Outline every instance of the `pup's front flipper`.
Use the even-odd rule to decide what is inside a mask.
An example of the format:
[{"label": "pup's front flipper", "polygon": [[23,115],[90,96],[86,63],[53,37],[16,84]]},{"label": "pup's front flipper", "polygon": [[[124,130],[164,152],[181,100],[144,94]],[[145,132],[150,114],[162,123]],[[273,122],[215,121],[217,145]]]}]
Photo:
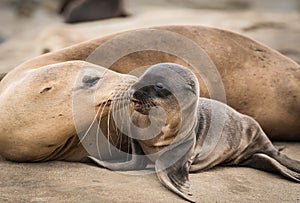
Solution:
[{"label": "pup's front flipper", "polygon": [[144,169],[147,165],[148,164],[148,160],[144,154],[139,144],[136,140],[131,140],[132,154],[131,160],[126,162],[110,163],[112,162],[102,161],[97,159],[97,158],[90,156],[89,157],[90,159],[98,165],[105,168],[112,170],[119,171],[140,170]]},{"label": "pup's front flipper", "polygon": [[279,152],[270,152],[270,154],[256,153],[249,158],[249,159],[239,165],[247,166],[251,166],[250,167],[262,170],[275,173],[279,173],[288,178],[297,182],[300,182],[300,162],[295,160],[291,159],[288,157]]},{"label": "pup's front flipper", "polygon": [[[156,173],[161,183],[166,187],[186,200],[191,202],[195,202],[190,191],[189,172],[190,167],[192,162],[190,159],[192,151],[193,153],[193,148],[190,146],[193,146],[193,140],[191,139],[185,142],[178,145],[165,152],[157,159],[155,163],[155,167]],[[179,160],[178,157],[182,157]]]}]

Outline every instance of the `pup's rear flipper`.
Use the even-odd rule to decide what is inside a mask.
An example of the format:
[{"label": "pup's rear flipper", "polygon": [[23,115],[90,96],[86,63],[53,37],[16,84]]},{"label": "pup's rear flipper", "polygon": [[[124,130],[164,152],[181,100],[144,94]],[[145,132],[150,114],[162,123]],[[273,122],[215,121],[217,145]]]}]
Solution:
[{"label": "pup's rear flipper", "polygon": [[300,182],[300,162],[291,159],[281,154],[275,155],[275,157],[271,157],[268,155],[261,153],[257,153],[253,155],[249,158],[249,159],[239,165],[246,166],[250,166],[250,167],[270,172],[275,173],[279,173],[288,178],[293,180],[297,182]]}]

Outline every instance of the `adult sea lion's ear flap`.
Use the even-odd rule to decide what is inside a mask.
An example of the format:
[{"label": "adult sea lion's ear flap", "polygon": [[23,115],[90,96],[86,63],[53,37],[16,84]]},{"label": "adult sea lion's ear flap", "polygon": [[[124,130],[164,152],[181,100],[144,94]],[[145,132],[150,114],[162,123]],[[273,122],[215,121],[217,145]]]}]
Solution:
[{"label": "adult sea lion's ear flap", "polygon": [[[163,185],[186,200],[190,202],[195,202],[192,196],[190,189],[189,174],[189,170],[192,162],[191,158],[193,151],[194,139],[190,139],[182,143],[178,144],[165,152],[156,160],[155,164],[155,168],[158,178]],[[178,157],[182,157],[179,160]],[[171,162],[176,161],[173,163]]]},{"label": "adult sea lion's ear flap", "polygon": [[5,77],[7,73],[0,73],[0,81]]}]

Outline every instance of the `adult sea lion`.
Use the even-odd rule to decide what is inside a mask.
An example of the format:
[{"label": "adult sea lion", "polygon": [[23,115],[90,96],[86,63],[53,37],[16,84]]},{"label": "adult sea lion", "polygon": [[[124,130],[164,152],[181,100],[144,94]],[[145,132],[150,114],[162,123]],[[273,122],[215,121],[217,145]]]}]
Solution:
[{"label": "adult sea lion", "polygon": [[[92,152],[87,152],[81,144],[83,142],[78,135],[87,131],[77,126],[90,126],[94,119],[100,120],[99,127],[105,132],[109,129],[107,123],[110,105],[121,96],[136,79],[132,76],[120,74],[99,66],[83,61],[69,61],[71,62],[56,63],[26,70],[19,74],[8,73],[11,80],[1,83],[0,90],[0,106],[1,110],[0,119],[0,156],[13,161],[25,162],[33,162],[53,160],[82,161]],[[122,139],[122,135],[115,136],[112,128],[110,133],[105,133],[109,141],[120,148],[128,149],[128,144],[126,138]],[[102,159],[107,159],[117,154],[102,147],[101,151]],[[92,118],[86,111],[87,106],[92,112]],[[97,143],[100,147],[101,148],[102,144]],[[78,112],[81,110],[85,112]]]},{"label": "adult sea lion", "polygon": [[[183,43],[173,49],[181,49],[184,56],[180,56],[164,52],[159,49],[160,45],[168,46],[173,46],[178,43],[190,41],[205,51],[207,55],[215,65],[224,85],[226,96],[226,103],[240,112],[253,117],[259,122],[263,129],[271,139],[282,140],[300,140],[300,127],[299,123],[300,119],[300,69],[299,65],[276,51],[246,37],[230,32],[218,29],[198,26],[162,26],[125,32],[107,36],[78,44],[53,53],[48,54],[35,58],[24,63],[11,72],[22,75],[23,71],[31,67],[38,67],[54,63],[75,60],[86,60],[121,73],[128,73],[143,67],[148,67],[155,64],[165,62],[171,62],[183,65],[194,71],[199,81],[202,94],[203,97],[210,97],[209,91],[204,82],[205,76],[199,74],[196,70],[195,65],[201,64],[203,58],[198,58],[198,64],[192,64],[183,58],[186,56],[194,56],[193,50],[189,50]],[[116,54],[123,52],[130,51],[125,55],[121,55],[116,59]],[[157,49],[149,49],[149,45],[153,46],[157,46]],[[2,82],[10,80],[8,74]],[[171,40],[173,35],[181,40]],[[100,46],[100,54],[96,54]],[[204,69],[208,71],[211,69],[205,67]],[[151,39],[152,45],[148,40]],[[101,48],[104,45],[105,49]]]},{"label": "adult sea lion", "polygon": [[[266,171],[279,173],[289,179],[300,183],[300,162],[287,157],[274,147],[257,122],[252,118],[236,111],[223,103],[213,100],[199,97],[199,85],[196,77],[191,71],[180,65],[167,63],[155,65],[148,69],[129,90],[133,112],[131,112],[131,120],[133,124],[129,128],[129,135],[132,139],[133,156],[130,162],[112,163],[101,161],[93,157],[89,157],[99,165],[114,170],[124,170],[143,169],[149,161],[154,162],[156,173],[160,181],[169,189],[188,201],[193,202],[190,191],[189,172],[196,172],[206,170],[218,165],[232,165],[247,166]],[[161,126],[152,123],[157,121],[162,122]],[[158,126],[157,134],[153,133]]]}]

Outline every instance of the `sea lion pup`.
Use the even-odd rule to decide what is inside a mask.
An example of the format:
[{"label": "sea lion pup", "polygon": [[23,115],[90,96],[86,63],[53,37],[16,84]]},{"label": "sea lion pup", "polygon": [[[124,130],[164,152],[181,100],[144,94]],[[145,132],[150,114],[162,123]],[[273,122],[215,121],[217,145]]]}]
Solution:
[{"label": "sea lion pup", "polygon": [[[242,114],[222,103],[217,101],[199,97],[199,91],[197,78],[192,72],[182,66],[175,64],[166,63],[155,65],[148,69],[130,89],[131,105],[134,110],[131,114],[132,123],[131,127],[132,146],[135,153],[131,161],[116,164],[98,160],[92,157],[90,158],[99,165],[114,170],[125,170],[140,169],[145,166],[145,158],[144,153],[148,159],[155,163],[155,170],[160,181],[168,188],[188,201],[192,201],[188,173],[206,170],[218,165],[232,165],[247,166],[266,171],[279,173],[292,180],[300,183],[300,162],[289,158],[276,149],[256,121],[252,118]],[[163,125],[152,124],[156,121],[161,121]],[[155,131],[159,133],[153,135]]]},{"label": "sea lion pup", "polygon": [[[136,30],[115,34],[81,43],[62,50],[41,56],[28,61],[24,63],[14,70],[15,74],[22,74],[22,71],[31,67],[38,67],[50,64],[72,60],[85,60],[121,73],[129,73],[141,67],[148,67],[157,63],[170,62],[186,66],[194,72],[199,80],[202,96],[209,99],[210,95],[201,75],[197,74],[197,69],[179,55],[174,55],[154,49],[149,50],[149,45],[168,45],[172,48],[178,42],[186,42],[189,40],[197,46],[203,49],[214,64],[222,80],[226,94],[226,103],[238,111],[254,118],[259,122],[263,129],[272,140],[300,140],[300,69],[299,65],[276,51],[246,37],[235,33],[218,29],[199,26],[162,26]],[[176,50],[181,48],[183,55],[193,56],[194,52],[190,50],[183,50],[187,46],[176,46]],[[113,58],[117,53],[126,51],[131,50],[133,51],[119,58]],[[172,36],[179,36],[182,41],[173,39],[173,43],[163,44],[171,40]],[[107,64],[107,60],[113,60],[112,64]],[[9,75],[3,79],[4,84],[6,79],[9,80]],[[151,37],[155,35],[162,34],[160,37]],[[111,46],[105,46],[104,51],[101,47],[107,44]],[[97,55],[99,49],[102,49],[101,54]],[[198,58],[198,64],[201,63],[201,58]],[[90,55],[95,55],[92,61]],[[134,51],[134,47],[141,48]],[[140,36],[139,40],[136,36]],[[149,42],[150,37],[152,43]]]},{"label": "sea lion pup", "polygon": [[[119,148],[127,151],[128,145],[126,138],[122,139],[122,134],[117,134],[112,128],[108,134],[107,130],[113,126],[107,126],[108,115],[110,111],[110,105],[122,97],[122,92],[125,92],[132,83],[136,81],[136,77],[120,74],[99,66],[82,61],[69,61],[30,69],[19,74],[13,75],[13,71],[7,74],[11,78],[4,83],[0,82],[0,106],[1,110],[0,119],[0,156],[13,161],[26,162],[33,162],[54,160],[77,161],[83,161],[92,152],[87,152],[81,144],[86,140],[77,136],[83,133],[87,134],[86,129],[93,123],[98,124],[96,118],[99,122],[99,128],[104,130],[104,136],[109,137],[109,141]],[[100,149],[102,158],[109,159],[118,153],[112,154],[105,149]],[[107,143],[99,143],[100,148]],[[92,111],[91,116],[89,116],[87,110]]]}]

